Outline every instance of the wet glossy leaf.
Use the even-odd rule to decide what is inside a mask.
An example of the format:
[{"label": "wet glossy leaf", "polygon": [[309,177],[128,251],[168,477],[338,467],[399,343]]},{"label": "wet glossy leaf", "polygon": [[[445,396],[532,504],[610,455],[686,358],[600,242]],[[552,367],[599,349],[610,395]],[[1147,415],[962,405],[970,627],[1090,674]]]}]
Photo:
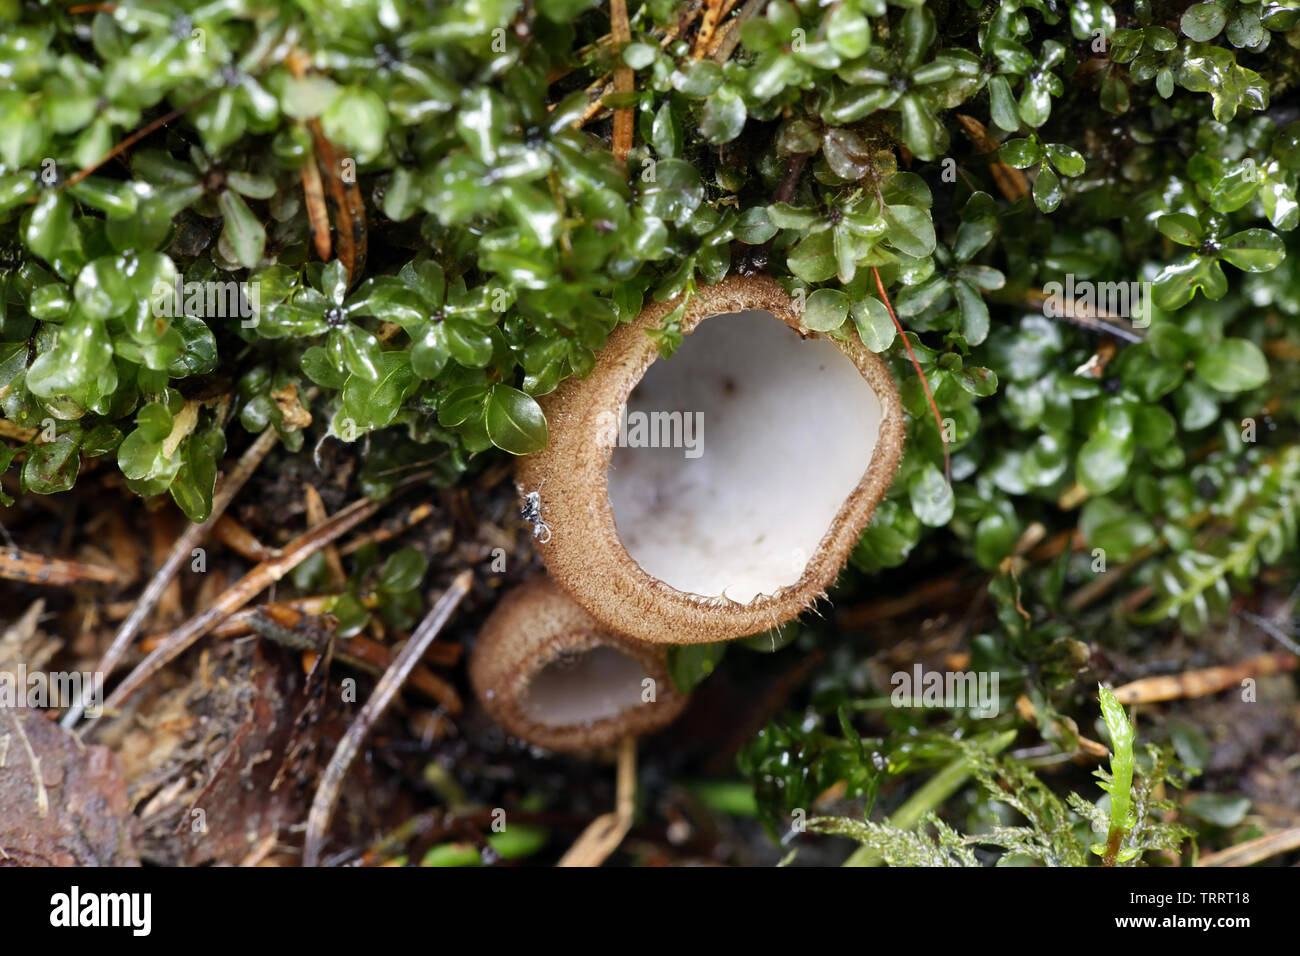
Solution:
[{"label": "wet glossy leaf", "polygon": [[1059,178],[1050,166],[1044,165],[1040,167],[1033,186],[1033,198],[1036,206],[1042,211],[1048,213],[1055,211],[1065,196]]},{"label": "wet glossy leaf", "polygon": [[901,133],[904,144],[919,158],[927,161],[936,159],[947,144],[947,139],[944,129],[938,120],[930,103],[921,95],[913,93],[904,95],[899,99],[898,106],[902,124]]},{"label": "wet glossy leaf", "polygon": [[979,292],[967,282],[959,281],[953,285],[960,317],[962,333],[970,345],[977,345],[982,343],[988,335],[989,327],[989,313],[988,308]]},{"label": "wet glossy leaf", "polygon": [[378,341],[373,334],[352,323],[347,323],[339,329],[330,331],[328,349],[341,359],[341,364],[353,375],[372,381],[378,378],[383,364],[381,349]]},{"label": "wet glossy leaf", "polygon": [[44,195],[32,211],[24,232],[24,241],[34,254],[51,261],[66,247],[73,227],[74,202],[61,191]]},{"label": "wet glossy leaf", "polygon": [[158,402],[154,402],[145,405],[137,412],[136,419],[138,431],[145,442],[160,443],[170,434],[173,424],[173,417],[166,405]]},{"label": "wet glossy leaf", "polygon": [[648,44],[638,42],[629,44],[623,49],[622,57],[625,64],[637,70],[644,69],[654,62],[657,55],[656,48]]},{"label": "wet glossy leaf", "polygon": [[1043,156],[1043,150],[1035,138],[1021,138],[1007,141],[998,149],[998,156],[1004,162],[1016,168],[1028,168],[1040,162]]},{"label": "wet glossy leaf", "polygon": [[320,119],[322,131],[329,140],[351,151],[358,162],[368,162],[379,156],[384,147],[389,118],[388,109],[378,94],[365,88],[349,86],[343,89],[324,111]]},{"label": "wet glossy leaf", "polygon": [[705,102],[700,119],[700,132],[708,142],[718,144],[728,142],[739,135],[745,123],[747,112],[743,98],[737,90],[730,86],[722,86]]},{"label": "wet glossy leaf", "polygon": [[1064,176],[1075,177],[1082,175],[1086,169],[1086,163],[1083,156],[1076,150],[1064,144],[1047,144],[1045,148],[1047,156],[1055,168]]},{"label": "wet glossy leaf", "polygon": [[440,423],[451,428],[484,416],[486,403],[490,390],[490,385],[474,385],[451,390],[439,403],[438,417]]},{"label": "wet glossy leaf", "polygon": [[1189,7],[1183,12],[1180,22],[1180,28],[1185,36],[1199,42],[1207,42],[1219,34],[1227,23],[1227,17],[1224,7],[1221,3],[1212,1],[1197,3]]},{"label": "wet glossy leaf", "polygon": [[766,208],[760,206],[747,209],[741,216],[735,228],[735,234],[737,239],[747,244],[756,245],[769,241],[777,232],[777,228],[770,218]]},{"label": "wet glossy leaf", "polygon": [[1196,246],[1201,242],[1204,233],[1200,224],[1194,217],[1184,214],[1171,214],[1160,217],[1157,222],[1157,226],[1161,233],[1174,241],[1183,245]]},{"label": "wet glossy leaf", "polygon": [[1106,494],[1119,486],[1129,474],[1134,451],[1134,441],[1132,436],[1120,436],[1106,430],[1100,430],[1092,435],[1081,447],[1077,459],[1078,479],[1090,493],[1096,495]]},{"label": "wet glossy leaf", "polygon": [[641,201],[647,213],[663,220],[678,221],[685,219],[699,206],[704,194],[702,182],[696,169],[685,161],[675,159],[659,160],[654,167],[655,180],[642,188]]},{"label": "wet glossy leaf", "polygon": [[1273,232],[1263,229],[1247,229],[1227,237],[1221,242],[1219,254],[1223,260],[1247,272],[1265,272],[1276,268],[1285,257],[1285,248],[1280,238]]},{"label": "wet glossy leaf", "polygon": [[131,183],[111,180],[96,176],[90,176],[78,182],[70,187],[71,193],[84,204],[102,212],[110,219],[127,219],[136,214],[140,200]]},{"label": "wet glossy leaf", "polygon": [[1154,302],[1162,309],[1177,309],[1189,302],[1197,289],[1201,289],[1208,299],[1219,299],[1227,292],[1227,280],[1216,259],[1208,256],[1193,255],[1182,261],[1166,267],[1153,283]]},{"label": "wet glossy leaf", "polygon": [[890,228],[886,234],[890,243],[901,251],[915,257],[923,257],[934,251],[936,240],[933,223],[925,210],[911,206],[893,205],[885,207],[883,215]]},{"label": "wet glossy leaf", "polygon": [[513,454],[520,455],[529,454],[545,448],[548,440],[546,419],[537,403],[531,396],[513,387],[498,383],[489,390],[486,400],[486,423],[488,435],[494,445]]},{"label": "wet glossy leaf", "polygon": [[211,513],[219,461],[225,449],[225,435],[218,429],[213,428],[197,432],[185,439],[181,446],[181,466],[168,489],[176,503],[190,520],[197,523],[205,522]]},{"label": "wet glossy leaf", "polygon": [[393,552],[384,563],[379,575],[379,586],[383,591],[393,594],[412,591],[418,587],[428,569],[428,559],[415,547],[406,547]]},{"label": "wet glossy leaf", "polygon": [[954,498],[953,491],[944,478],[943,473],[932,464],[926,464],[913,476],[908,486],[909,497],[914,514],[922,523],[932,527],[939,527],[946,524],[952,517],[954,509]]},{"label": "wet glossy leaf", "polygon": [[996,232],[996,223],[981,220],[973,222],[963,222],[958,228],[957,237],[953,247],[953,253],[958,262],[966,262],[987,245],[992,239]]},{"label": "wet glossy leaf", "polygon": [[309,74],[301,78],[286,78],[281,88],[279,96],[280,105],[285,114],[295,119],[311,119],[319,116],[327,110],[341,91],[339,85],[326,77],[314,74]]},{"label": "wet glossy leaf", "polygon": [[851,314],[856,328],[863,342],[871,351],[879,353],[885,351],[893,343],[896,333],[896,328],[883,302],[871,296],[864,296],[853,304]]},{"label": "wet glossy leaf", "polygon": [[410,353],[411,370],[422,379],[435,379],[442,370],[451,356],[445,325],[436,322],[431,324],[414,339]]},{"label": "wet glossy leaf", "polygon": [[869,21],[846,4],[832,9],[827,21],[827,37],[832,47],[838,54],[846,59],[853,59],[864,54],[870,46],[871,30]]},{"label": "wet glossy leaf", "polygon": [[1258,387],[1268,380],[1269,372],[1267,360],[1258,346],[1249,340],[1238,338],[1230,338],[1204,351],[1195,362],[1196,374],[1208,384],[1223,392],[1234,393]]},{"label": "wet glossy leaf", "polygon": [[841,178],[851,181],[856,181],[862,178],[870,167],[871,153],[865,141],[856,133],[851,130],[838,128],[830,128],[825,132],[822,142],[823,153],[829,166]]},{"label": "wet glossy leaf", "polygon": [[722,71],[718,64],[708,60],[696,60],[673,76],[673,85],[678,91],[691,98],[703,98],[709,96],[721,87],[722,79]]},{"label": "wet glossy leaf", "polygon": [[303,353],[301,365],[304,374],[313,382],[326,388],[341,389],[348,378],[346,371],[340,369],[330,357],[325,348],[320,346],[312,346]]},{"label": "wet glossy leaf", "polygon": [[1015,132],[1020,126],[1020,118],[1010,85],[1006,77],[998,75],[989,78],[988,86],[992,119],[999,127],[1008,132]]},{"label": "wet glossy leaf", "polygon": [[833,241],[829,231],[810,235],[791,250],[787,262],[788,267],[795,276],[809,283],[822,282],[836,274],[837,264],[832,247]]},{"label": "wet glossy leaf", "polygon": [[849,298],[844,292],[832,289],[819,289],[812,292],[807,299],[802,317],[802,323],[807,329],[818,332],[831,332],[841,327],[848,315],[849,307]]},{"label": "wet glossy leaf", "polygon": [[80,465],[79,449],[81,436],[79,429],[70,428],[61,433],[57,433],[54,441],[47,443],[37,443],[32,446],[23,465],[22,482],[24,489],[37,494],[53,494],[70,489],[75,482]]},{"label": "wet glossy leaf", "polygon": [[266,242],[266,233],[264,227],[241,196],[232,190],[225,190],[219,195],[218,204],[224,219],[223,235],[229,243],[240,265],[252,269],[261,262]]},{"label": "wet glossy leaf", "polygon": [[354,374],[348,378],[342,392],[342,402],[336,420],[349,419],[358,434],[370,429],[385,427],[392,423],[403,403],[417,387],[419,381],[412,370],[407,353],[398,351],[380,352],[375,378],[368,378]]},{"label": "wet glossy leaf", "polygon": [[469,368],[478,368],[487,364],[492,355],[492,342],[490,334],[480,326],[463,319],[447,319],[443,324],[445,349],[452,358],[462,365]]}]

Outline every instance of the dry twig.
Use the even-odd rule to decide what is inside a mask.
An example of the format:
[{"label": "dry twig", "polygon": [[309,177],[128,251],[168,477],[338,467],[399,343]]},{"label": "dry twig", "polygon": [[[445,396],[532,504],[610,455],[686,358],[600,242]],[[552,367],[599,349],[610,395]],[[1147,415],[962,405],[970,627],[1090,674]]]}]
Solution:
[{"label": "dry twig", "polygon": [[1195,864],[1199,867],[1240,867],[1249,866],[1274,856],[1300,848],[1300,826],[1291,827],[1255,838],[1200,858]]},{"label": "dry twig", "polygon": [[703,17],[693,47],[692,58],[696,60],[701,59],[707,52],[712,42],[719,23],[730,7],[734,0],[706,0]]},{"label": "dry twig", "polygon": [[402,518],[401,523],[393,527],[381,527],[368,532],[362,533],[338,546],[338,551],[341,556],[347,556],[369,544],[382,542],[391,539],[431,516],[433,512],[432,505],[423,501]]},{"label": "dry twig", "polygon": [[222,514],[212,527],[213,537],[239,555],[251,561],[259,562],[275,556],[279,550],[267,547],[245,527],[228,514]]},{"label": "dry twig", "polygon": [[747,0],[736,17],[727,23],[712,44],[710,50],[709,55],[715,62],[724,63],[730,58],[740,40],[740,32],[745,22],[751,18],[763,8],[768,0]]},{"label": "dry twig", "polygon": [[562,867],[599,867],[618,847],[630,829],[634,819],[636,787],[636,741],[632,736],[620,741],[617,772],[616,807],[614,812],[602,815],[591,822],[556,865]]},{"label": "dry twig", "polygon": [[86,563],[49,557],[13,548],[0,551],[0,578],[56,587],[67,587],[85,583],[112,583],[119,580],[119,575],[114,569]]},{"label": "dry twig", "polygon": [[[303,487],[305,511],[309,528],[324,524],[328,516],[323,501],[314,485],[307,483]],[[337,547],[331,543],[324,549],[323,553],[331,584],[335,588],[341,588],[347,579]]]},{"label": "dry twig", "polygon": [[1295,655],[1279,652],[1259,655],[1232,665],[1205,668],[1172,675],[1163,675],[1139,679],[1115,689],[1114,693],[1117,700],[1124,705],[1150,703],[1205,696],[1239,685],[1242,680],[1258,676],[1267,676],[1296,670],[1297,660]]},{"label": "dry twig", "polygon": [[996,151],[1000,145],[990,136],[982,123],[968,115],[958,114],[957,118],[967,136],[981,154],[994,154],[989,164],[989,170],[999,190],[1009,202],[1016,202],[1030,196],[1030,187],[1027,179],[1021,171],[1008,165],[997,158]]},{"label": "dry twig", "polygon": [[209,607],[177,629],[126,677],[105,702],[104,708],[108,713],[116,710],[137,690],[164,666],[182,653],[213,628],[326,545],[374,514],[382,502],[359,500],[338,512],[325,523],[312,529],[290,542],[278,557],[259,564],[226,591]]},{"label": "dry twig", "polygon": [[[139,629],[152,611],[184,561],[189,559],[193,550],[225,511],[235,495],[255,470],[277,440],[275,429],[267,428],[247,449],[232,472],[226,476],[214,494],[211,513],[206,521],[200,524],[191,524],[177,540],[169,556],[150,581],[129,616],[124,620],[96,670],[107,679],[117,667]],[[78,700],[65,715],[61,723],[65,729],[73,729],[84,713],[84,701]]]},{"label": "dry twig", "polygon": [[303,857],[303,866],[314,866],[318,864],[323,843],[339,794],[341,783],[371,729],[390,704],[429,645],[439,634],[471,586],[473,573],[465,571],[459,574],[429,612],[385,673],[340,742],[323,774],[308,815]]}]

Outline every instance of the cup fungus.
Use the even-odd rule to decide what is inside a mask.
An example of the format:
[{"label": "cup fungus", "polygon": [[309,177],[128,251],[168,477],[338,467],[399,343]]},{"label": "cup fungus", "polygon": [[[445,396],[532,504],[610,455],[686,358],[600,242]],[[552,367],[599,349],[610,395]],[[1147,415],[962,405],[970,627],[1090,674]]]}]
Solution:
[{"label": "cup fungus", "polygon": [[633,322],[615,328],[588,378],[568,380],[540,401],[550,426],[549,446],[519,461],[518,482],[532,515],[543,560],[556,581],[606,629],[642,641],[675,644],[715,642],[760,632],[790,620],[822,595],[838,573],[895,473],[904,439],[903,415],[895,384],[884,362],[852,335],[838,340],[806,330],[795,302],[774,279],[763,277],[729,277],[694,294],[681,317],[682,343],[670,359],[660,360],[655,340],[648,335],[681,300],[649,304]]},{"label": "cup fungus", "polygon": [[493,719],[511,733],[535,745],[558,751],[587,751],[611,745],[624,738],[652,732],[672,721],[683,708],[688,697],[676,689],[667,672],[665,648],[623,638],[603,629],[547,577],[535,578],[506,595],[482,627],[469,661],[469,675],[476,694]]}]

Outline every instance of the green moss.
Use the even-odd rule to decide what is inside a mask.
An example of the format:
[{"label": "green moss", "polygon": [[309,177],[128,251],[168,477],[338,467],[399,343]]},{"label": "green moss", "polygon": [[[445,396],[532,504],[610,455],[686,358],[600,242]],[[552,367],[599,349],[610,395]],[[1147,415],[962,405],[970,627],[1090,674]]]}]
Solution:
[{"label": "green moss", "polygon": [[[1300,3],[1196,3],[994,0],[787,2],[744,7],[718,61],[698,53],[686,0],[630,2],[632,44],[615,49],[606,8],[592,0],[213,2],[125,0],[103,10],[0,3],[0,412],[16,428],[0,447],[0,466],[17,474],[24,494],[55,494],[72,488],[83,460],[111,455],[137,494],[170,493],[193,520],[208,514],[217,464],[237,430],[275,429],[291,452],[304,447],[303,418],[282,401],[290,388],[313,411],[310,440],[368,441],[359,474],[366,492],[381,495],[405,465],[433,461],[443,483],[493,447],[521,455],[547,442],[537,396],[590,369],[609,332],[642,308],[740,270],[768,270],[808,302],[808,322],[829,336],[857,336],[892,362],[908,415],[908,455],[853,557],[854,574],[883,574],[942,544],[989,572],[999,568],[1029,527],[1080,533],[1085,551],[994,586],[1001,627],[974,637],[975,658],[1018,677],[1045,734],[1071,738],[1058,714],[1081,702],[1076,651],[1082,640],[1118,640],[1111,617],[1074,621],[1065,586],[1086,581],[1098,550],[1151,594],[1137,622],[1202,629],[1261,568],[1296,552],[1299,276],[1295,263],[1300,122],[1269,100],[1294,88]],[[814,720],[770,726],[746,760],[763,793],[770,772],[804,798],[840,778],[865,795],[880,781],[849,721],[829,732],[863,687],[819,699]],[[1084,283],[1151,283],[1131,326],[1044,314],[1040,291],[1069,277]],[[635,138],[625,163],[614,158],[598,98],[633,111]],[[318,261],[311,173],[321,172],[334,233],[330,261]],[[910,344],[940,412],[936,422],[907,356]],[[779,753],[800,754],[801,780],[778,776]],[[712,658],[677,663],[687,684],[705,676]],[[634,91],[613,93],[610,70],[632,68]],[[682,337],[671,319],[656,336],[667,355]],[[877,274],[906,331],[898,335],[876,285]],[[1106,336],[1123,346],[1110,358],[1097,351]]]}]

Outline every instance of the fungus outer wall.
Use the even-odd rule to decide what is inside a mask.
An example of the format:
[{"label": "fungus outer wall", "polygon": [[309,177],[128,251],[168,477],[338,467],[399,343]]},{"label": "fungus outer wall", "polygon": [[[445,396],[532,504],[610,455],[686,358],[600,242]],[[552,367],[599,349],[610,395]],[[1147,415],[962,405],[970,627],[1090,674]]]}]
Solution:
[{"label": "fungus outer wall", "polygon": [[707,318],[668,359],[653,362],[631,395],[609,473],[609,495],[619,535],[630,557],[647,573],[679,591],[745,603],[795,584],[841,509],[868,469],[880,433],[881,402],[851,360],[824,338],[804,339],[768,311],[751,310]]},{"label": "fungus outer wall", "polygon": [[[904,440],[904,415],[890,368],[852,333],[837,339],[805,329],[796,300],[771,276],[731,276],[672,301],[648,303],[634,320],[614,328],[587,378],[570,378],[539,400],[551,430],[547,448],[518,460],[517,475],[521,495],[535,495],[546,532],[536,544],[554,581],[607,631],[657,645],[724,641],[778,627],[812,605],[835,580],[896,472]],[[635,413],[678,413],[678,441],[663,449],[636,437]],[[660,358],[653,332],[681,305],[682,341],[672,358]],[[681,413],[700,413],[702,430],[688,436]],[[695,456],[685,438],[702,439]]]},{"label": "fungus outer wall", "polygon": [[505,595],[484,624],[469,658],[469,675],[477,697],[494,720],[512,734],[538,746],[561,751],[586,751],[611,745],[626,737],[652,732],[678,716],[688,697],[675,688],[667,671],[665,649],[608,633],[546,575],[533,578]]}]

